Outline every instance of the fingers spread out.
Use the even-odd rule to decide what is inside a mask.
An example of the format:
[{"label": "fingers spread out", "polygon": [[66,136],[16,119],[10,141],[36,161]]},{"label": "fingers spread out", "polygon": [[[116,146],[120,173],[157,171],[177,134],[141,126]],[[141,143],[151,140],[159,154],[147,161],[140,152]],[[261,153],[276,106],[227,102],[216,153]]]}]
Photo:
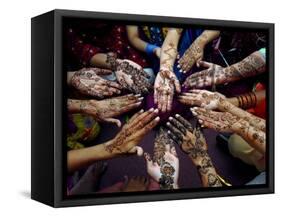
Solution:
[{"label": "fingers spread out", "polygon": [[186,130],[183,124],[175,118],[171,117],[169,117],[169,120],[172,125],[173,126],[183,134],[187,133],[186,132]]},{"label": "fingers spread out", "polygon": [[167,122],[166,125],[170,132],[175,135],[176,139],[177,139],[176,141],[182,142],[183,140],[183,133],[173,125],[169,122]]},{"label": "fingers spread out", "polygon": [[188,121],[180,115],[178,114],[176,114],[175,117],[181,124],[183,124],[186,129],[190,132],[194,131],[193,130],[193,128],[190,122]]}]

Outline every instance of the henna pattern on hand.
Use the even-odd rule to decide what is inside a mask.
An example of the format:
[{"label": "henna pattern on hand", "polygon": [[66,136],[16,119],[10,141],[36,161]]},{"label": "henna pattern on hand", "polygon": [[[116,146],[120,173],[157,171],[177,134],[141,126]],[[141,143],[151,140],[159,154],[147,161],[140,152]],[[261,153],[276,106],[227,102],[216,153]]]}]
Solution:
[{"label": "henna pattern on hand", "polygon": [[98,74],[103,74],[109,70],[94,68],[84,68],[80,70],[75,72],[71,79],[71,83],[73,87],[80,91],[83,94],[94,96],[99,98],[103,98],[106,96],[111,96],[114,94],[119,94],[121,93],[120,88],[121,90],[121,86],[115,82],[109,81],[99,76]]},{"label": "henna pattern on hand", "polygon": [[192,126],[188,121],[178,114],[174,117],[170,117],[167,126],[169,129],[168,133],[171,138],[180,145],[182,149],[190,158],[196,166],[201,176],[202,181],[204,186],[212,187],[221,186],[221,184],[219,180],[212,178],[217,177],[215,169],[213,164],[207,152],[207,144],[199,124],[194,128]]},{"label": "henna pattern on hand", "polygon": [[191,88],[200,88],[205,87],[212,86],[223,83],[226,81],[226,77],[225,75],[224,68],[218,65],[210,63],[204,62],[208,68],[202,71],[198,72],[197,72],[186,78],[185,83],[184,81],[184,86]]},{"label": "henna pattern on hand", "polygon": [[131,61],[127,60],[121,60],[123,61],[119,61],[117,65],[116,72],[117,79],[120,84],[123,88],[128,89],[132,92],[135,93],[140,93],[140,94],[144,93],[148,93],[152,86],[147,79],[150,77],[142,68],[135,63]]}]

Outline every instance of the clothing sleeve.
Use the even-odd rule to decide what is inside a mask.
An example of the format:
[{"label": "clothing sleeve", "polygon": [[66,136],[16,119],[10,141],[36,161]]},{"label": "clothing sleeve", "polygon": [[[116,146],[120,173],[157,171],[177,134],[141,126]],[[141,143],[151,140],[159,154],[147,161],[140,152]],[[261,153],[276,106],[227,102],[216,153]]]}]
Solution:
[{"label": "clothing sleeve", "polygon": [[266,48],[261,48],[259,51],[261,55],[262,55],[265,60],[266,58]]},{"label": "clothing sleeve", "polygon": [[78,33],[73,29],[72,28],[68,28],[67,31],[67,49],[71,56],[84,66],[88,66],[90,65],[90,61],[93,56],[98,53],[101,52],[101,49],[83,41],[83,37],[79,37]]}]

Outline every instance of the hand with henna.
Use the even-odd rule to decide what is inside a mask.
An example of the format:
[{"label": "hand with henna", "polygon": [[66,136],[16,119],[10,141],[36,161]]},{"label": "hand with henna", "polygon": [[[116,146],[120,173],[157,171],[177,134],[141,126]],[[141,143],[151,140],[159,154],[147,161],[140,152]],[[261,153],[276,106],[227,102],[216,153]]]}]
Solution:
[{"label": "hand with henna", "polygon": [[198,39],[196,40],[195,40],[185,52],[178,62],[178,66],[176,67],[180,68],[180,72],[186,73],[187,72],[192,68],[194,64],[197,64],[198,68],[199,66],[199,62],[203,59],[204,53],[205,44],[202,40]]},{"label": "hand with henna", "polygon": [[146,177],[140,176],[133,177],[129,179],[126,175],[125,177],[125,181],[122,187],[121,186],[121,191],[124,192],[132,192],[147,191],[148,189],[149,181]]},{"label": "hand with henna", "polygon": [[150,76],[145,72],[141,66],[134,62],[130,60],[125,59],[123,60],[117,59],[116,55],[112,53],[108,53],[107,55],[107,59],[106,61],[115,72],[117,80],[122,87],[131,91],[131,92],[141,94],[148,93],[151,88],[151,84],[147,80]]},{"label": "hand with henna", "polygon": [[120,96],[102,100],[73,100],[69,99],[68,102],[68,108],[70,112],[75,113],[82,113],[87,114],[92,116],[98,121],[114,123],[119,127],[121,126],[121,121],[113,117],[115,117],[125,113],[134,109],[140,106],[142,102],[143,98],[138,95],[129,94],[129,95]]},{"label": "hand with henna", "polygon": [[194,116],[195,116],[199,119],[199,123],[200,123],[202,127],[205,127],[213,129],[219,132],[223,132],[234,133],[238,129],[240,125],[243,121],[242,119],[228,112],[217,112],[213,111],[203,108],[194,107],[191,110]]},{"label": "hand with henna", "polygon": [[183,104],[190,106],[197,106],[208,109],[213,110],[220,109],[222,100],[226,99],[227,98],[223,95],[217,92],[212,92],[205,90],[190,90],[190,92],[181,94],[179,97],[179,101]]},{"label": "hand with henna", "polygon": [[158,110],[153,108],[145,112],[142,110],[134,115],[122,128],[120,132],[116,136],[115,138],[105,145],[105,149],[108,153],[113,154],[117,154],[136,153],[140,156],[144,153],[141,147],[137,146],[146,134],[151,130],[159,123],[160,119],[157,115],[158,115]]},{"label": "hand with henna", "polygon": [[101,75],[105,75],[110,74],[113,72],[111,70],[95,68],[84,68],[80,70],[73,72],[68,72],[68,78],[69,84],[79,91],[79,92],[83,94],[100,98],[103,98],[107,96],[111,96],[116,94],[120,94],[121,92],[122,87],[117,83],[112,81],[107,80],[101,77]]},{"label": "hand with henna", "polygon": [[208,147],[204,136],[198,124],[194,129],[189,122],[180,115],[176,114],[175,117],[170,117],[168,123],[167,121],[167,126],[169,129],[168,133],[170,137],[174,140],[189,157],[196,167],[201,177],[202,182],[204,187],[214,187],[221,186],[221,183],[218,177],[214,167],[207,151]]},{"label": "hand with henna", "polygon": [[180,85],[180,84],[177,78],[173,72],[169,70],[160,70],[160,71],[157,75],[154,85],[154,103],[157,104],[159,110],[164,113],[164,112],[169,111],[171,110],[175,89],[179,94],[181,90]]},{"label": "hand with henna", "polygon": [[180,71],[184,73],[188,72],[193,66],[195,63],[199,68],[200,66],[200,61],[202,61],[204,54],[204,49],[207,44],[216,38],[220,35],[220,32],[215,30],[205,30],[200,36],[196,38],[196,39],[191,45],[185,52],[178,62],[178,66],[177,67],[181,69]]},{"label": "hand with henna", "polygon": [[144,155],[146,162],[147,167],[147,171],[150,176],[154,181],[158,182],[161,190],[178,189],[179,165],[179,159],[178,159],[175,147],[174,142],[168,135],[167,131],[163,130],[161,127],[157,135],[155,140],[154,147],[154,155],[152,160],[150,156],[147,152]]},{"label": "hand with henna", "polygon": [[211,63],[203,61],[200,61],[199,64],[200,67],[203,67],[208,68],[199,72],[197,72],[186,78],[186,79],[183,85],[188,88],[201,88],[211,86],[216,84],[220,84],[225,83],[226,79],[226,74],[225,76],[224,68],[218,65]]}]

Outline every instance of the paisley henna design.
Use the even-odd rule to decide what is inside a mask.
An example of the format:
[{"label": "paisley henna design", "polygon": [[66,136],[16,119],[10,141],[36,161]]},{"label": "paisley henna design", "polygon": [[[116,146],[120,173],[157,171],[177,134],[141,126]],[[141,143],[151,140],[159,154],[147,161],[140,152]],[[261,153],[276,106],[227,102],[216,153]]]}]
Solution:
[{"label": "paisley henna design", "polygon": [[[207,152],[207,144],[205,139],[201,131],[199,123],[194,129],[191,124],[185,119],[176,113],[175,117],[171,117],[168,119],[172,122],[166,124],[169,129],[168,134],[179,144],[181,148],[190,158],[197,168],[203,182],[203,186],[210,187],[221,186],[220,181],[216,182],[210,178],[217,177],[216,172],[210,157]],[[182,139],[178,139],[180,136]]]},{"label": "paisley henna design", "polygon": [[198,72],[197,72],[186,78],[186,79],[183,85],[189,88],[199,88],[206,87],[214,85],[221,84],[226,82],[226,78],[224,70],[224,68],[218,65],[201,61],[201,63],[200,64],[208,68],[202,71]]},{"label": "paisley henna design", "polygon": [[157,134],[154,144],[154,151],[153,162],[150,157],[149,154],[145,153],[145,158],[147,162],[147,166],[148,174],[156,181],[160,183],[160,189],[167,190],[177,188],[178,177],[179,167],[179,162],[176,154],[175,147],[175,143],[169,136],[166,130],[161,127]]},{"label": "paisley henna design", "polygon": [[118,83],[106,80],[99,76],[99,74],[108,74],[108,70],[95,68],[84,68],[80,70],[76,72],[75,72],[71,79],[71,85],[83,94],[93,96],[100,98],[104,98],[106,96],[111,96],[114,94],[120,94],[121,92],[121,87]]},{"label": "paisley henna design", "polygon": [[140,93],[140,94],[144,93],[148,93],[149,91],[152,87],[147,78],[151,77],[146,73],[144,71],[140,66],[133,62],[129,60],[122,60],[117,62],[116,75],[118,81],[123,88],[128,89],[132,92],[135,93]]}]

